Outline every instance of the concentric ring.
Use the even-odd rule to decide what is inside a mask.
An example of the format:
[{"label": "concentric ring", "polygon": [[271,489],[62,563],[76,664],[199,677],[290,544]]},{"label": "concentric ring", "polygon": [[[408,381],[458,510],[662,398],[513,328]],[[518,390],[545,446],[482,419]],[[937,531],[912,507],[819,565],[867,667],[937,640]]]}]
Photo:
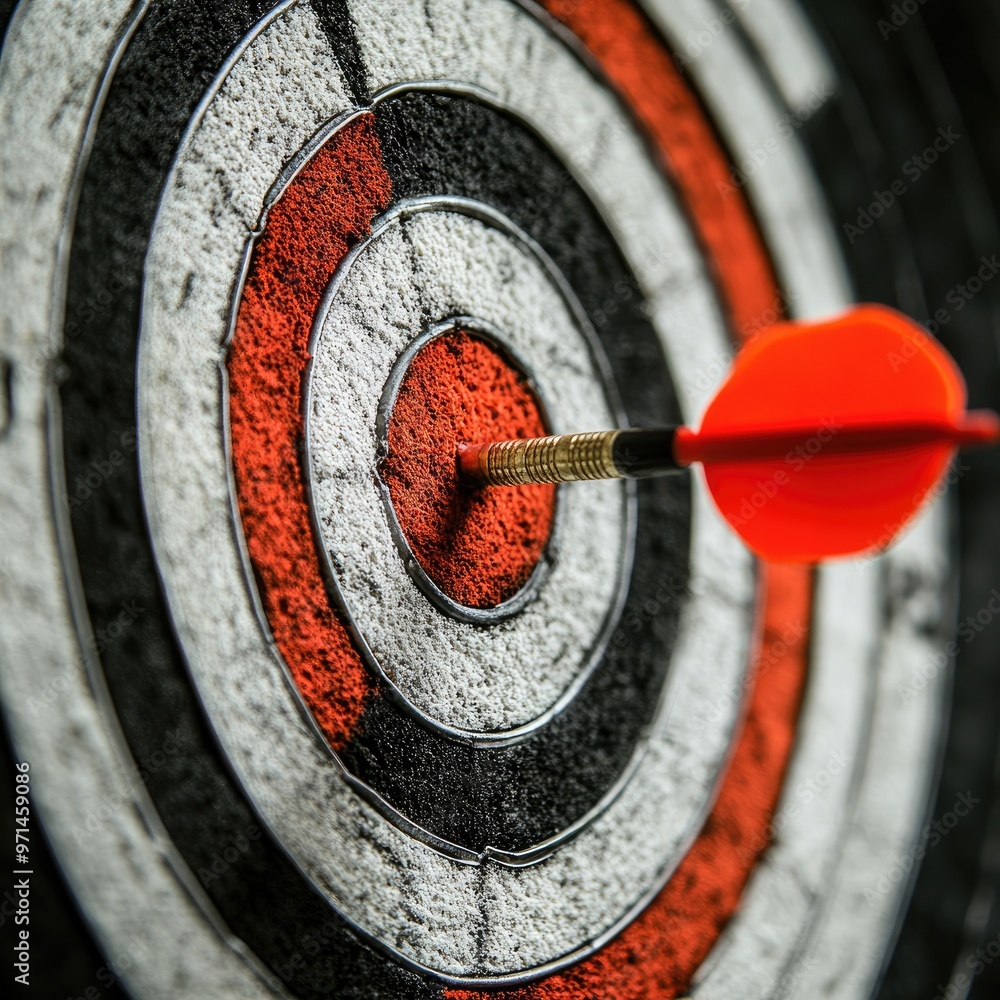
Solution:
[{"label": "concentric ring", "polygon": [[[330,570],[355,632],[381,676],[420,716],[469,738],[523,735],[565,706],[585,682],[620,611],[621,580],[630,567],[633,529],[622,482],[562,494],[559,550],[533,601],[505,623],[449,621],[413,582],[400,558],[374,472],[378,451],[378,405],[396,359],[430,318],[433,327],[458,314],[482,318],[531,367],[557,426],[614,426],[619,422],[603,390],[603,371],[591,360],[598,347],[579,325],[587,321],[579,305],[573,310],[527,244],[519,241],[509,223],[480,205],[452,198],[404,203],[344,260],[317,316],[307,395],[306,445],[314,513],[330,560]],[[463,263],[453,274],[436,265],[442,259]]]}]

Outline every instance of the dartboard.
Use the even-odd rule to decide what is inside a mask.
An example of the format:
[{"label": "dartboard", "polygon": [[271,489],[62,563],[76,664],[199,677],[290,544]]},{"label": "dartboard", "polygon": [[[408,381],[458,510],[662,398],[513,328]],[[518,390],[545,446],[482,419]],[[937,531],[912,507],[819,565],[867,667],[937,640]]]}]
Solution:
[{"label": "dartboard", "polygon": [[886,555],[808,568],[757,562],[724,523],[697,476],[587,483],[468,498],[440,473],[460,440],[696,422],[739,350],[781,319],[830,316],[854,301],[852,238],[830,211],[828,176],[814,167],[817,123],[843,100],[842,72],[797,6],[777,0],[719,6],[700,0],[424,0],[295,0],[206,4],[187,0],[25,0],[12,17],[0,62],[3,290],[0,518],[2,698],[15,759],[28,765],[33,813],[116,985],[135,997],[468,998],[867,997],[882,977],[906,910],[939,767],[948,709],[956,572],[950,494],[945,489]]}]

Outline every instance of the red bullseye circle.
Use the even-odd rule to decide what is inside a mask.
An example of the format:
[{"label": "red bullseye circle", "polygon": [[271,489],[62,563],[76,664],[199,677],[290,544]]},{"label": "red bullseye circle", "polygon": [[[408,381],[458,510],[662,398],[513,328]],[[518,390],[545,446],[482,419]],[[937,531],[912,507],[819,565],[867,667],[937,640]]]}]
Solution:
[{"label": "red bullseye circle", "polygon": [[381,470],[400,529],[423,571],[448,598],[463,606],[480,609],[494,608],[513,597],[528,581],[548,545],[555,517],[555,486],[532,486],[495,490],[472,489],[460,482],[455,457],[460,444],[502,439],[538,437],[549,433],[541,406],[525,374],[501,351],[480,337],[458,329],[433,338],[415,353],[401,379],[387,427],[388,448]]}]

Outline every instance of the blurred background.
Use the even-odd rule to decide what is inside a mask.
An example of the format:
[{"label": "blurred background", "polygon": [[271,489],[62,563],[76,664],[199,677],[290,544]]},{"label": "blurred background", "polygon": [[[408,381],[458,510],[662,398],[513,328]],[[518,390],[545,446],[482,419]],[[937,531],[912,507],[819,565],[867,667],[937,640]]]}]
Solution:
[{"label": "blurred background", "polygon": [[[844,88],[804,129],[851,267],[859,298],[890,303],[922,320],[945,308],[952,318],[937,334],[965,371],[972,405],[996,407],[1000,401],[1000,282],[987,284],[970,298],[957,289],[1000,249],[997,208],[1000,189],[1000,5],[992,0],[948,0],[890,4],[861,0],[804,0],[803,6],[840,67]],[[991,628],[975,643],[961,645],[955,668],[950,727],[942,754],[939,790],[931,815],[940,817],[963,791],[983,800],[923,861],[879,996],[887,1000],[969,996],[981,1000],[1000,996],[1000,961],[984,962],[975,955],[1000,936],[1000,805],[997,764],[1000,729],[1000,630]],[[983,452],[962,457],[969,470],[958,480],[959,622],[974,613],[1000,578],[1000,453]],[[945,158],[924,173],[864,238],[851,242],[842,225],[857,218],[858,208],[904,173],[913,156],[931,142],[940,127],[962,135]],[[971,986],[958,980],[983,966]]]}]

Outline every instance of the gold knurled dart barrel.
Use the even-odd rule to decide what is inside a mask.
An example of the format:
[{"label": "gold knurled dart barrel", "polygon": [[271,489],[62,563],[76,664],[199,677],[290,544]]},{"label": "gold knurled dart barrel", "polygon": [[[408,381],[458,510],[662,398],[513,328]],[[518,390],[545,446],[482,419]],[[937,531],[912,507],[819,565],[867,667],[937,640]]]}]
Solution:
[{"label": "gold knurled dart barrel", "polygon": [[519,486],[535,484],[555,484],[578,481],[637,478],[681,472],[682,468],[674,456],[673,445],[677,428],[613,430],[484,443],[461,446],[458,451],[458,467],[462,479],[472,486]]},{"label": "gold knurled dart barrel", "polygon": [[619,478],[623,475],[614,462],[614,443],[619,431],[603,431],[554,436],[524,440],[511,440],[464,447],[459,451],[459,462],[462,475],[468,482],[483,486],[510,486]]}]

